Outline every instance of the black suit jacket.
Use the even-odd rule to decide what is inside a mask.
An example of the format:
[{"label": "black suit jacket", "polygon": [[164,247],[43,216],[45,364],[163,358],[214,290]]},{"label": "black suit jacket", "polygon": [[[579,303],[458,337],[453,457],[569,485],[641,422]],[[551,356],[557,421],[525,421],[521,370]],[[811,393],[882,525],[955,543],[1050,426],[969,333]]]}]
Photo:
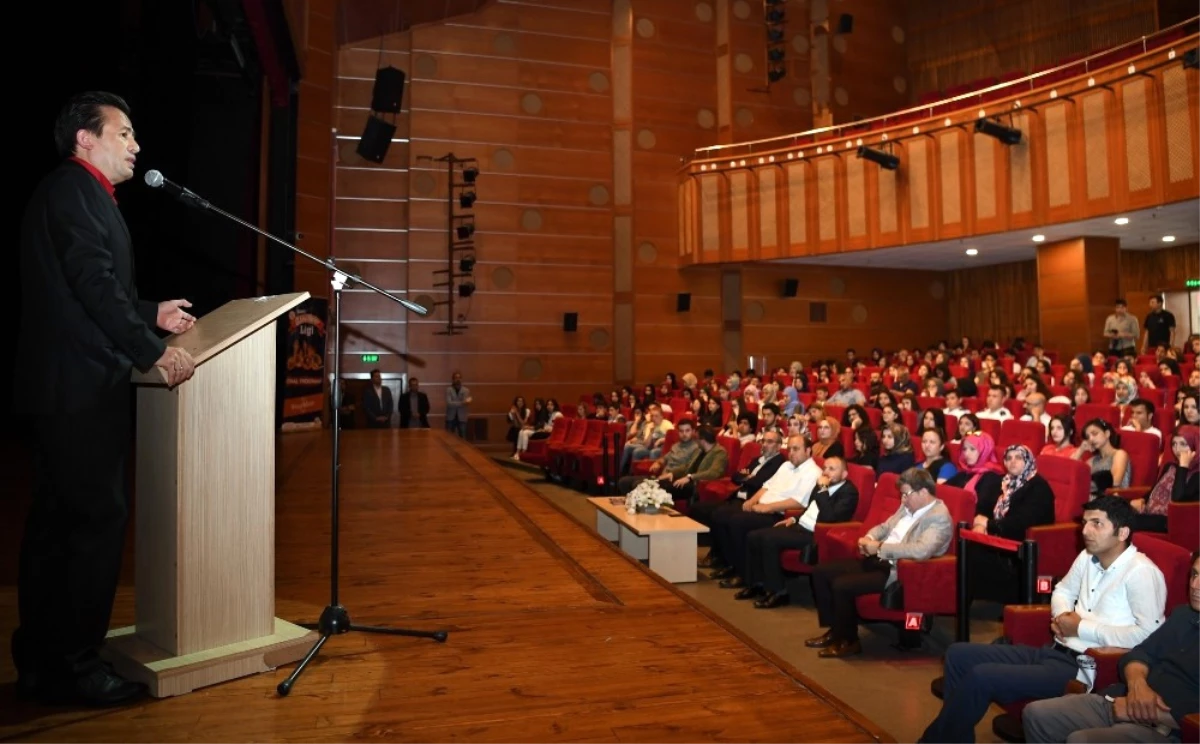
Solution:
[{"label": "black suit jacket", "polygon": [[43,414],[74,413],[91,407],[128,379],[132,367],[148,371],[165,351],[165,344],[155,333],[157,303],[138,300],[131,237],[117,205],[92,174],[69,159],[39,182],[29,202],[23,219],[20,252],[22,304],[15,375],[16,407],[21,412]]},{"label": "black suit jacket", "polygon": [[777,471],[783,462],[787,461],[786,455],[780,453],[764,464],[755,475],[747,479],[740,484],[739,491],[746,493],[748,498],[753,496]]},{"label": "black suit jacket", "polygon": [[[390,389],[385,385],[381,386],[382,401],[376,394],[373,385],[368,382],[363,391],[362,398],[368,428],[388,428],[391,424],[390,416],[393,412],[393,401]],[[374,419],[379,416],[389,416],[388,422],[379,422]]]},{"label": "black suit jacket", "polygon": [[812,499],[816,501],[819,508],[817,523],[836,523],[850,521],[853,517],[859,498],[859,493],[854,483],[847,480],[832,496],[826,488],[822,488],[814,492]]},{"label": "black suit jacket", "polygon": [[[401,428],[409,428],[412,416],[411,409],[411,399],[412,391],[404,392],[400,397],[398,409],[400,417],[400,424]],[[417,406],[419,419],[419,425],[424,428],[429,428],[429,424],[427,416],[430,410],[430,406],[427,394],[423,392],[418,392]]]}]

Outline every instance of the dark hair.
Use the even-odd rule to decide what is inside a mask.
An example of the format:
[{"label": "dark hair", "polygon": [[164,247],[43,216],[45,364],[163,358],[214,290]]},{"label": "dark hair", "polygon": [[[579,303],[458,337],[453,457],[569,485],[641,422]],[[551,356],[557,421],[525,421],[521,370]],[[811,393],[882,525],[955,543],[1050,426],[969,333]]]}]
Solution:
[{"label": "dark hair", "polygon": [[1149,415],[1153,416],[1155,409],[1154,404],[1150,401],[1144,398],[1139,397],[1132,400],[1129,404],[1130,408],[1137,407],[1143,408]]},{"label": "dark hair", "polygon": [[707,367],[704,371],[703,376],[708,377],[714,377],[714,373],[713,369]]},{"label": "dark hair", "polygon": [[918,491],[925,490],[931,495],[936,495],[936,481],[933,474],[924,468],[912,467],[900,474],[897,480],[897,489],[904,485],[908,485],[913,492]]},{"label": "dark hair", "polygon": [[972,423],[972,431],[979,431],[981,426],[978,416],[974,412],[969,412],[958,419],[959,427],[964,419]]},{"label": "dark hair", "polygon": [[1114,305],[1120,305],[1127,306],[1127,304],[1125,298],[1121,297],[1122,298],[1117,298],[1114,303]]},{"label": "dark hair", "polygon": [[75,95],[61,109],[55,121],[54,130],[55,143],[59,156],[65,158],[74,154],[76,133],[82,128],[98,136],[102,134],[103,122],[104,118],[102,108],[106,106],[117,108],[127,116],[131,118],[130,108],[124,99],[117,95],[101,91],[90,91]]},{"label": "dark hair", "polygon": [[379,368],[375,368],[371,370],[370,369],[369,375],[381,374],[381,370]]},{"label": "dark hair", "polygon": [[774,403],[770,403],[765,405],[760,408],[760,413],[764,411],[771,411],[778,417],[781,413],[778,405]]},{"label": "dark hair", "polygon": [[688,418],[682,418],[675,424],[675,428],[678,429],[684,426],[687,426],[691,428],[695,428],[695,423],[692,419]]},{"label": "dark hair", "polygon": [[716,435],[711,427],[705,426],[698,429],[698,435],[699,439],[709,444],[716,444]]},{"label": "dark hair", "polygon": [[876,458],[880,455],[880,447],[879,438],[869,425],[864,425],[854,430],[854,436],[862,442],[863,446],[862,456]]},{"label": "dark hair", "polygon": [[945,413],[941,409],[935,408],[928,408],[921,412],[920,416],[918,429],[922,433],[928,429],[924,427],[924,422],[926,415],[932,415],[934,419],[934,426],[931,428],[944,430],[945,426]]},{"label": "dark hair", "polygon": [[[1064,429],[1065,441],[1068,445],[1073,441],[1075,432],[1074,429],[1074,421],[1073,417],[1067,414],[1059,414],[1051,417],[1051,424],[1057,420]],[[1047,441],[1052,443],[1048,433]]]},{"label": "dark hair", "polygon": [[849,426],[849,416],[852,410],[857,412],[862,426],[870,427],[870,419],[864,407],[858,404],[852,404],[844,410],[841,424],[844,426]]},{"label": "dark hair", "polygon": [[1102,511],[1106,513],[1108,520],[1113,524],[1115,533],[1123,527],[1129,528],[1129,538],[1127,544],[1131,542],[1134,529],[1134,524],[1136,513],[1128,501],[1118,496],[1101,495],[1083,505],[1083,511]]},{"label": "dark hair", "polygon": [[1085,433],[1087,428],[1093,426],[1109,434],[1111,443],[1115,449],[1120,447],[1120,434],[1108,420],[1098,417],[1088,421],[1084,425],[1083,430]]},{"label": "dark hair", "polygon": [[740,413],[736,420],[739,425],[744,421],[747,423],[751,430],[757,429],[757,415],[751,412],[746,411]]}]

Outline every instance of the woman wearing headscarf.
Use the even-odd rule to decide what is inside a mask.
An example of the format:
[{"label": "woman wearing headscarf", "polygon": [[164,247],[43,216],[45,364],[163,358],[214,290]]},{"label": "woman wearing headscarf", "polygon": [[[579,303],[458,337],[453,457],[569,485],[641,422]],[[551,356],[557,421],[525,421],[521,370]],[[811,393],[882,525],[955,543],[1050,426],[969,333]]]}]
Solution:
[{"label": "woman wearing headscarf", "polygon": [[836,420],[830,417],[826,417],[817,423],[817,441],[811,446],[811,456],[824,458],[837,457],[844,457],[844,449],[840,439],[841,426]]},{"label": "woman wearing headscarf", "polygon": [[977,431],[964,436],[958,462],[958,473],[947,481],[948,485],[963,488],[976,494],[977,502],[988,500],[993,501],[997,498],[1001,488],[1001,477],[1006,469],[996,460],[994,442],[989,434]]},{"label": "woman wearing headscarf", "polygon": [[877,473],[894,473],[899,474],[914,466],[915,457],[908,429],[901,423],[891,423],[882,425],[880,432],[880,454]]},{"label": "woman wearing headscarf", "polygon": [[1121,407],[1122,409],[1130,404],[1137,396],[1138,389],[1136,381],[1132,377],[1126,376],[1116,378],[1115,385],[1114,405]]},{"label": "woman wearing headscarf", "polygon": [[1133,499],[1131,504],[1136,512],[1134,530],[1167,533],[1167,513],[1170,502],[1194,502],[1200,499],[1200,438],[1200,427],[1186,425],[1180,427],[1172,438],[1171,447],[1177,462],[1168,462],[1163,465],[1158,478],[1146,499]]},{"label": "woman wearing headscarf", "polygon": [[[1054,523],[1054,498],[1051,486],[1038,474],[1034,455],[1025,445],[1014,444],[1007,447],[1004,456],[1004,475],[995,498],[979,496],[972,531],[1021,542],[1030,527]],[[969,553],[972,597],[1009,604],[1019,599],[1019,567],[1015,553],[972,544]]]}]

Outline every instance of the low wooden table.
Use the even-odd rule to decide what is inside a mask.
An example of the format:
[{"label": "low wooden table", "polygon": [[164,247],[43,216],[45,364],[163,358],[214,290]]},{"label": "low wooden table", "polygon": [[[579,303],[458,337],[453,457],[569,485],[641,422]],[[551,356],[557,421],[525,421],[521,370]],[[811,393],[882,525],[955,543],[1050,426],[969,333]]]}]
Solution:
[{"label": "low wooden table", "polygon": [[[624,552],[639,560],[648,560],[650,569],[672,583],[688,583],[697,581],[697,534],[709,532],[709,528],[685,516],[672,516],[668,514],[628,514],[624,505],[624,499],[616,497],[595,497],[587,499],[597,508],[596,530],[608,540],[618,543]],[[619,503],[609,500],[616,499]]]}]

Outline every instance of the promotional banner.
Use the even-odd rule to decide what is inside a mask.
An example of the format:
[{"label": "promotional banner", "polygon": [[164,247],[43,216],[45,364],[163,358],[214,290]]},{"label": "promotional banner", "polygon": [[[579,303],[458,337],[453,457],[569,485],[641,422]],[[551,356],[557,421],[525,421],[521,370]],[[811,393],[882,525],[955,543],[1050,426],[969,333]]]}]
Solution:
[{"label": "promotional banner", "polygon": [[289,312],[287,316],[286,369],[283,396],[283,432],[320,428],[324,404],[323,397],[324,359],[328,300],[321,298],[310,298]]}]

